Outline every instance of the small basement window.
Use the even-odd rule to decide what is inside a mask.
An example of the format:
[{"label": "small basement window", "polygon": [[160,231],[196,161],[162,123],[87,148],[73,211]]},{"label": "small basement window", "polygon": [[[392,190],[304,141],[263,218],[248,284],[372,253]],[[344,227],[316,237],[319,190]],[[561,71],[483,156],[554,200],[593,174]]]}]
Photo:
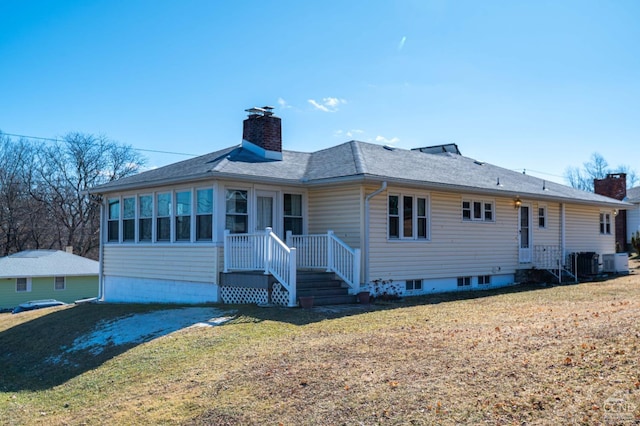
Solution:
[{"label": "small basement window", "polygon": [[489,275],[486,275],[482,276],[478,276],[478,284],[481,285],[487,285],[491,284],[491,276]]},{"label": "small basement window", "polygon": [[471,277],[458,277],[457,280],[457,286],[459,287],[470,286],[471,284]]},{"label": "small basement window", "polygon": [[406,283],[405,288],[407,291],[418,290],[422,290],[422,279],[416,279],[412,280],[407,280]]}]

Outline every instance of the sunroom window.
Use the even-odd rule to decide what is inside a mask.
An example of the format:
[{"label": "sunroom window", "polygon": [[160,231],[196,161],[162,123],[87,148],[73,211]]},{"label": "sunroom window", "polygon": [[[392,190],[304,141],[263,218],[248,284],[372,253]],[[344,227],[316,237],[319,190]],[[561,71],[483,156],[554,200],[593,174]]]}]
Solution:
[{"label": "sunroom window", "polygon": [[123,198],[123,241],[135,241],[135,197],[131,197],[129,198]]},{"label": "sunroom window", "polygon": [[213,214],[213,189],[199,189],[196,193],[197,200],[196,223],[196,240],[199,241],[212,240],[212,232],[213,224],[212,226]]},{"label": "sunroom window", "polygon": [[107,236],[107,240],[111,242],[119,242],[119,230],[120,208],[120,202],[119,198],[115,199],[108,199],[108,213]]},{"label": "sunroom window", "polygon": [[170,241],[171,231],[171,193],[161,193],[156,195],[157,206],[156,229],[156,241]]},{"label": "sunroom window", "polygon": [[144,241],[148,242],[152,240],[152,231],[153,209],[153,197],[150,195],[144,195],[139,197],[139,202],[138,237],[139,241]]},{"label": "sunroom window", "polygon": [[176,192],[175,233],[175,237],[176,241],[189,241],[191,237],[191,191]]},{"label": "sunroom window", "polygon": [[231,233],[248,233],[248,192],[245,190],[235,190],[231,189],[226,191],[226,206],[225,229],[229,229]]}]

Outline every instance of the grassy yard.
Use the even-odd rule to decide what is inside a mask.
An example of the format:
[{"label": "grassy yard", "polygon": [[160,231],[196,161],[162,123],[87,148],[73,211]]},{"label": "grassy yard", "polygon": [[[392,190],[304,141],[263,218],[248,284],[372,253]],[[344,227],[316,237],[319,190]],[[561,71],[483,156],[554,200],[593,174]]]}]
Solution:
[{"label": "grassy yard", "polygon": [[640,270],[629,275],[600,282],[550,287],[535,286],[510,288],[502,291],[425,297],[345,311],[236,307],[231,321],[215,327],[190,327],[144,342],[117,344],[107,342],[102,352],[88,349],[69,352],[73,344],[99,326],[127,315],[166,310],[168,306],[114,305],[84,305],[30,312],[17,315],[0,314],[0,424],[149,424],[222,425],[281,424],[285,425],[454,424],[637,424],[640,414]]}]

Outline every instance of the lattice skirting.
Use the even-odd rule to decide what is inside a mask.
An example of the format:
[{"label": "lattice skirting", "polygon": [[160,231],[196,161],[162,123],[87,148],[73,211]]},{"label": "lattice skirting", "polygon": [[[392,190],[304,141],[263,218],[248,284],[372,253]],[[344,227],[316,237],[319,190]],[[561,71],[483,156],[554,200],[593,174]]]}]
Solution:
[{"label": "lattice skirting", "polygon": [[259,304],[264,304],[268,303],[269,296],[268,293],[268,289],[264,288],[231,287],[227,286],[221,286],[220,291],[221,298],[223,303],[234,304],[254,303]]},{"label": "lattice skirting", "polygon": [[275,304],[284,306],[288,306],[289,300],[289,292],[283,287],[281,283],[277,282],[273,284],[271,298],[271,302]]}]

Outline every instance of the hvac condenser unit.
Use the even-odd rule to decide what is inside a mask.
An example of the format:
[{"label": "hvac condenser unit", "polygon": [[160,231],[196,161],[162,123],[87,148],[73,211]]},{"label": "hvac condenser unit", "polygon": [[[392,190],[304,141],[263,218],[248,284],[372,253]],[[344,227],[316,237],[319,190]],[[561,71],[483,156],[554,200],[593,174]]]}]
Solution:
[{"label": "hvac condenser unit", "polygon": [[603,254],[603,271],[611,273],[629,273],[628,258],[628,253],[616,253],[614,254]]}]

